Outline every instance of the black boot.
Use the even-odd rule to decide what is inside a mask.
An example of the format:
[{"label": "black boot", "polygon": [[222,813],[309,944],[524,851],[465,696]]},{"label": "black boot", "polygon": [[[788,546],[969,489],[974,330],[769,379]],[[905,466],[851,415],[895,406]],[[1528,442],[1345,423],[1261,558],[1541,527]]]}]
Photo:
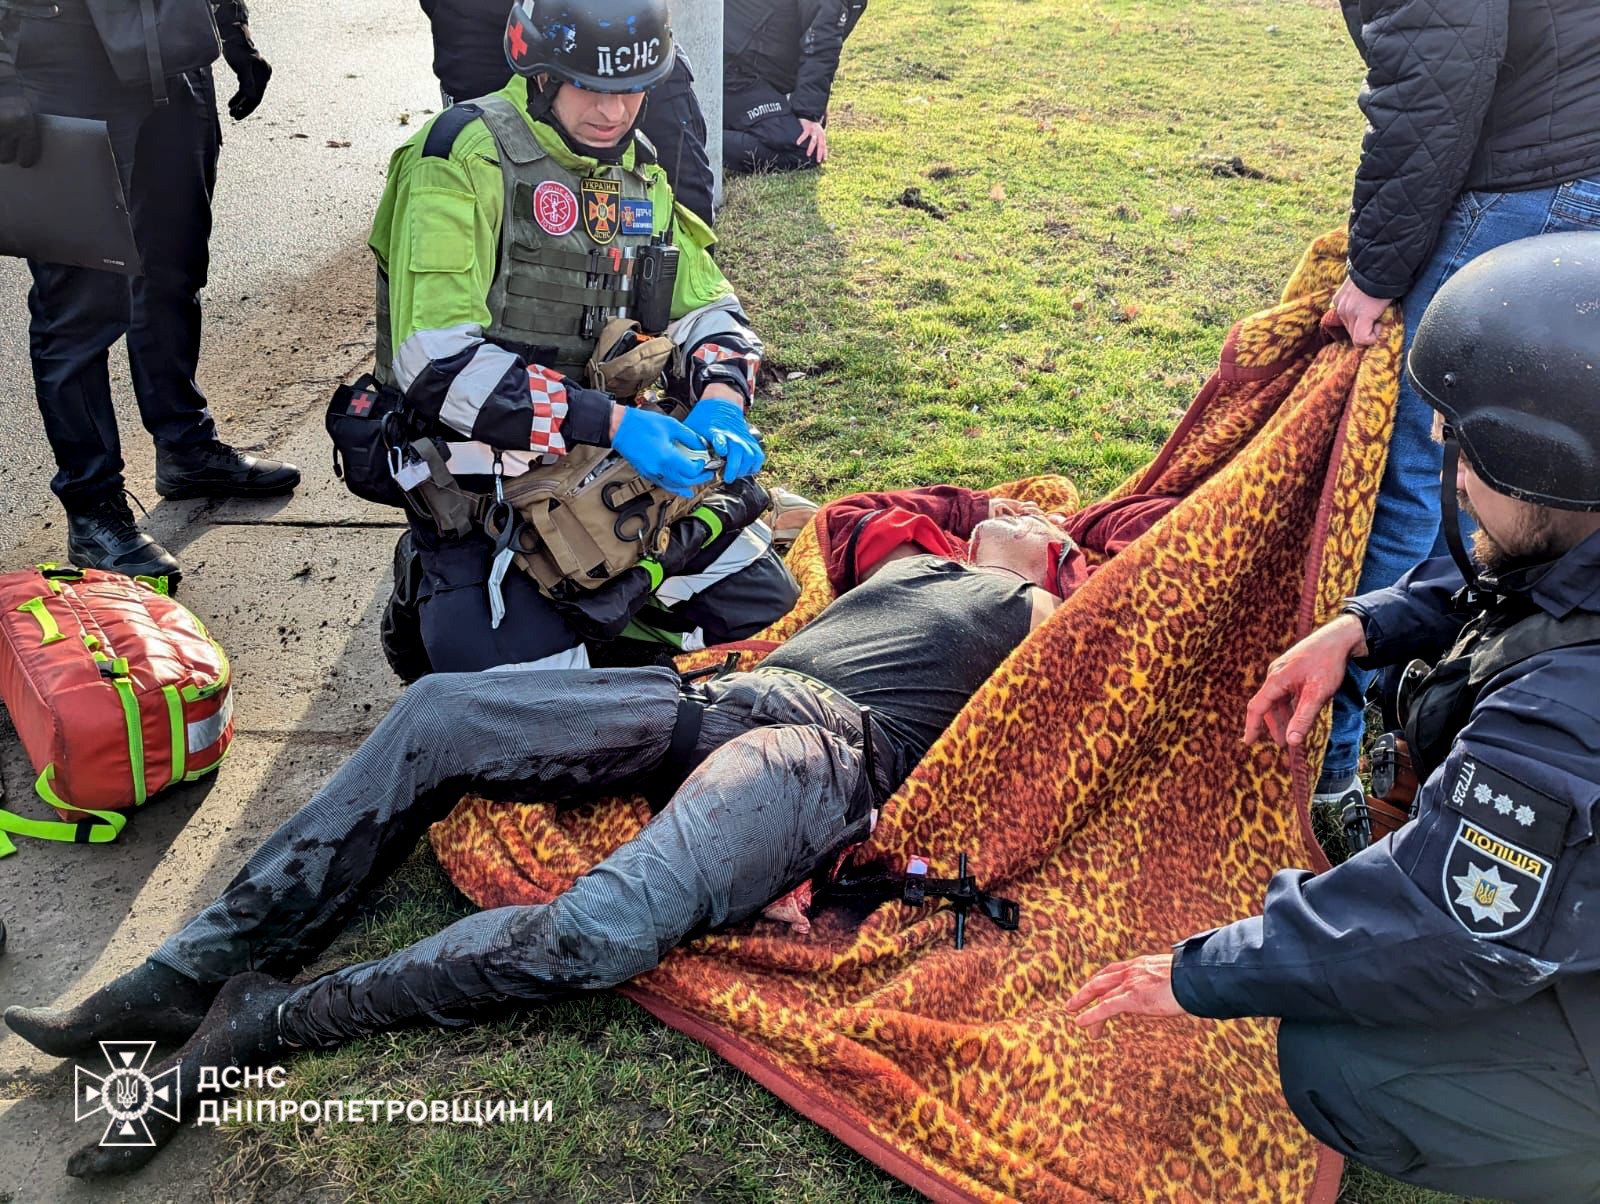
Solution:
[{"label": "black boot", "polygon": [[5,1024],[22,1039],[53,1057],[77,1057],[95,1053],[101,1040],[146,1039],[169,1043],[187,1040],[200,1025],[219,988],[215,985],[203,984],[159,963],[148,961],[94,993],[74,1008],[37,1008],[9,1007],[4,1014]]},{"label": "black boot", "polygon": [[119,494],[68,514],[68,559],[79,568],[95,568],[132,576],[166,576],[174,585],[181,576],[180,564],[153,537],[140,530],[125,499]]},{"label": "black boot", "polygon": [[[206,1082],[223,1081],[231,1088],[237,1083],[237,1075],[221,1075],[216,1072],[262,1067],[275,1063],[292,1049],[278,1034],[278,1008],[297,988],[254,971],[233,977],[221,990],[197,1031],[175,1054],[147,1074],[153,1081],[177,1067],[177,1091],[172,1114],[194,1116],[200,1100],[219,1098],[227,1090],[201,1090],[202,1070]],[[80,1148],[68,1161],[67,1174],[87,1180],[129,1173],[146,1165],[179,1130],[181,1122],[153,1109],[142,1116],[153,1143],[148,1146],[104,1146],[95,1142]]]},{"label": "black boot", "polygon": [[263,497],[292,493],[302,480],[299,469],[288,463],[248,455],[216,439],[191,447],[157,446],[156,489],[161,496],[170,499],[205,497]]}]

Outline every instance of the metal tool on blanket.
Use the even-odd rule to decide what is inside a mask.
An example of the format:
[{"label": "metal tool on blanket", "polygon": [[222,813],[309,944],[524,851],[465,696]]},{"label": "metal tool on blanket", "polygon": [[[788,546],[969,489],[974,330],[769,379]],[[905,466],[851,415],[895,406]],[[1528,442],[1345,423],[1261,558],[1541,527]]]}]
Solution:
[{"label": "metal tool on blanket", "polygon": [[955,917],[954,945],[957,950],[965,948],[967,916],[974,908],[1003,931],[1016,931],[1020,920],[1020,906],[1017,902],[980,889],[974,876],[968,873],[968,853],[958,855],[957,877],[953,878],[936,878],[929,875],[930,863],[926,857],[915,855],[908,857],[905,870],[899,872],[877,873],[852,879],[845,870],[826,887],[826,895],[880,902],[892,899],[911,906],[921,906],[930,901],[947,900]]},{"label": "metal tool on blanket", "polygon": [[958,856],[958,876],[952,880],[928,877],[929,866],[927,860],[917,856],[909,857],[900,900],[908,905],[921,905],[930,899],[947,899],[956,918],[954,937],[955,948],[964,949],[967,914],[974,907],[1004,931],[1015,931],[1019,925],[1020,907],[1017,902],[994,895],[979,889],[975,878],[968,873],[968,855],[964,852]]}]

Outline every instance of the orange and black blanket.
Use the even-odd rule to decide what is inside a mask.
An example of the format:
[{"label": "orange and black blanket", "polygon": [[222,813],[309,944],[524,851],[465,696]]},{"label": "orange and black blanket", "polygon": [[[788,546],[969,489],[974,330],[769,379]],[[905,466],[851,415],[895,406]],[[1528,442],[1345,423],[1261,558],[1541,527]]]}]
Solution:
[{"label": "orange and black blanket", "polygon": [[[1062,1003],[1096,968],[1256,911],[1271,873],[1285,865],[1324,866],[1305,815],[1314,763],[1293,763],[1271,745],[1240,746],[1244,706],[1277,653],[1331,614],[1355,584],[1392,421],[1400,335],[1362,354],[1323,320],[1345,264],[1342,234],[1312,244],[1278,306],[1240,322],[1227,337],[1218,369],[1154,462],[1113,495],[1165,495],[1185,500],[1092,575],[984,686],[887,806],[864,852],[893,863],[928,854],[935,876],[951,876],[963,850],[984,887],[1022,902],[1021,928],[1012,934],[974,918],[964,951],[954,950],[949,912],[887,903],[859,923],[824,910],[805,936],[763,920],[693,940],[625,989],[637,1003],[714,1050],[895,1176],[937,1200],[1332,1201],[1340,1167],[1291,1117],[1277,1086],[1273,1022],[1121,1019],[1096,1039],[1074,1027]],[[639,829],[650,815],[641,800],[609,800],[566,809],[468,798],[431,833],[437,856],[460,889],[483,907],[546,900]],[[813,523],[790,554],[804,591],[796,611],[750,649],[769,649],[830,601],[825,538]],[[1035,478],[993,491],[1071,510],[1078,502],[1061,478]]]}]

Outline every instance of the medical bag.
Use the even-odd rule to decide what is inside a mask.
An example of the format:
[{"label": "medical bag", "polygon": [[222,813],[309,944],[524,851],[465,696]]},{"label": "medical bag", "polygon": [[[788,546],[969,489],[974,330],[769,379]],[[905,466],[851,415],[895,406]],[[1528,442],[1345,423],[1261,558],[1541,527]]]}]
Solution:
[{"label": "medical bag", "polygon": [[29,819],[0,809],[0,858],[16,850],[6,834],[80,843],[106,843],[116,839],[127,821],[123,812],[173,784],[194,780],[217,768],[233,739],[230,671],[226,656],[196,616],[165,593],[165,579],[134,578],[97,570],[44,565],[0,577],[0,694],[36,774],[35,792],[62,815],[62,822]]}]

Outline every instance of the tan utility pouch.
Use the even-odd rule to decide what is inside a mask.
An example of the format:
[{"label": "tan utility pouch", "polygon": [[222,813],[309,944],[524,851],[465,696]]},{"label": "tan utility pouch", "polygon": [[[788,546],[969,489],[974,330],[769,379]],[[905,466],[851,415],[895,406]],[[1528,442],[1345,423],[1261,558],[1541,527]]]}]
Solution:
[{"label": "tan utility pouch", "polygon": [[[685,516],[720,483],[720,474],[688,499],[650,485],[624,457],[608,448],[578,445],[555,463],[505,481],[504,498],[515,512],[518,529],[511,544],[515,564],[528,574],[548,597],[556,597],[563,583],[583,589],[595,589],[665,548],[672,523]],[[492,509],[485,526],[492,538],[499,539],[500,512]],[[682,415],[678,408],[641,400],[641,407]]]},{"label": "tan utility pouch", "polygon": [[658,382],[676,350],[671,340],[663,336],[647,337],[637,321],[627,318],[612,318],[603,328],[587,366],[587,373],[591,387],[603,390],[620,400],[631,400]]}]

